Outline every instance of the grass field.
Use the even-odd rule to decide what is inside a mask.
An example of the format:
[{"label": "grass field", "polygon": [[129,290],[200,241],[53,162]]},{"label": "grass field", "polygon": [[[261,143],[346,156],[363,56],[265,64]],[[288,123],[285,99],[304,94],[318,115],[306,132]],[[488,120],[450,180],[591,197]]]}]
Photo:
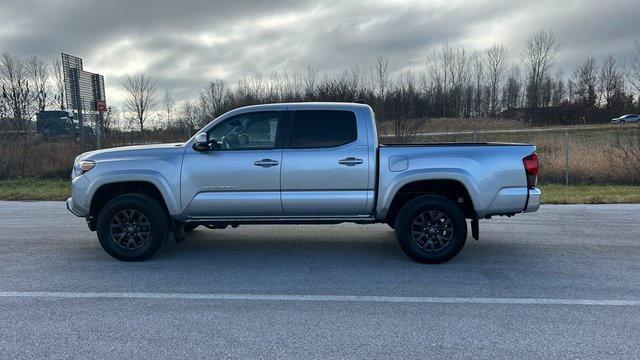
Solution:
[{"label": "grass field", "polygon": [[640,203],[640,186],[621,186],[605,185],[601,186],[593,185],[575,185],[571,186],[559,185],[541,185],[543,203],[552,204],[572,204],[576,203],[583,204],[624,203]]},{"label": "grass field", "polygon": [[66,179],[12,179],[10,180],[0,180],[0,200],[66,200],[70,195],[70,181]]},{"label": "grass field", "polygon": [[[557,185],[542,185],[543,203],[550,204],[570,204],[575,203],[590,204],[613,203],[640,203],[640,186],[624,186],[604,185],[600,186],[588,185],[575,185],[571,186]],[[0,180],[0,200],[66,200],[70,195],[69,180],[61,179],[15,179],[13,180]]]}]

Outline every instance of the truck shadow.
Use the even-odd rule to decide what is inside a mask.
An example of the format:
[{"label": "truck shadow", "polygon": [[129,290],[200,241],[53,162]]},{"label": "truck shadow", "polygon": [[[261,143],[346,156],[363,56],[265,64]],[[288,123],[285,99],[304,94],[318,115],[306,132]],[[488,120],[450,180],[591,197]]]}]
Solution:
[{"label": "truck shadow", "polygon": [[[275,226],[247,226],[236,229],[212,230],[201,227],[189,234],[184,242],[177,244],[170,240],[161,253],[154,258],[157,262],[168,261],[172,262],[215,261],[248,261],[261,264],[272,263],[283,265],[304,262],[304,264],[329,262],[338,267],[347,267],[359,264],[368,266],[395,263],[409,265],[422,265],[406,256],[397,242],[394,231],[385,225],[378,225],[374,230],[370,226],[344,225],[342,229],[331,226]],[[497,242],[491,239],[484,239],[478,243],[469,236],[464,249],[458,256],[446,263],[437,266],[483,264],[490,262],[521,261],[522,257],[531,255],[528,246],[506,242]]]},{"label": "truck shadow", "polygon": [[299,293],[347,292],[356,289],[365,293],[375,293],[383,288],[392,293],[432,292],[440,294],[444,288],[459,294],[460,290],[475,294],[514,288],[524,283],[544,285],[551,273],[562,272],[566,264],[560,257],[536,251],[536,242],[512,242],[507,238],[494,239],[486,238],[477,243],[469,236],[465,247],[458,256],[446,263],[437,265],[420,264],[406,256],[396,241],[394,232],[386,226],[375,228],[346,225],[337,227],[323,226],[287,227],[259,226],[222,230],[199,229],[193,232],[185,242],[178,244],[171,243],[159,254],[146,264],[155,272],[181,273],[182,278],[193,286],[225,287],[247,291],[279,291]]}]

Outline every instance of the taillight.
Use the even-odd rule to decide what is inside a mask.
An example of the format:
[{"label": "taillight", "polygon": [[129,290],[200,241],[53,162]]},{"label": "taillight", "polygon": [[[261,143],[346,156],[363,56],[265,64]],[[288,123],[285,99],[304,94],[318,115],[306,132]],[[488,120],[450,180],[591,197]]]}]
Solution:
[{"label": "taillight", "polygon": [[537,183],[537,179],[539,172],[539,162],[537,154],[533,153],[523,159],[523,162],[527,179],[527,184],[529,188],[535,187]]}]

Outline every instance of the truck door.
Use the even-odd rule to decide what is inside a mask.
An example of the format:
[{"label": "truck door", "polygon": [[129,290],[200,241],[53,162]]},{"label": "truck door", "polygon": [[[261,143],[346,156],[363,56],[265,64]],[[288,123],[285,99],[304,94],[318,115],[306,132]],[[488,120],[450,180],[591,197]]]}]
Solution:
[{"label": "truck door", "polygon": [[208,130],[209,139],[215,139],[220,148],[209,151],[197,151],[191,148],[186,149],[182,167],[181,186],[181,201],[186,216],[198,217],[283,216],[280,195],[280,176],[282,157],[282,150],[277,141],[281,116],[281,111],[261,111],[236,115],[224,120]]},{"label": "truck door", "polygon": [[344,110],[297,110],[292,112],[290,119],[289,143],[283,152],[282,175],[282,203],[285,216],[351,216],[366,215],[367,199],[373,193],[368,188],[369,172],[368,149],[366,129],[363,119],[359,119],[356,112]]}]

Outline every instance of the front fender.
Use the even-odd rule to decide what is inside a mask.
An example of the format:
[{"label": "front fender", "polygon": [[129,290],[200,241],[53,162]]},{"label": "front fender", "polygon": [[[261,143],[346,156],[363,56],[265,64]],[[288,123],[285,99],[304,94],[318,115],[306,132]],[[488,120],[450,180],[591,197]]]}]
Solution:
[{"label": "front fender", "polygon": [[[87,191],[89,203],[98,189],[104,185],[123,182],[128,182],[139,181],[151,183],[159,190],[165,202],[167,208],[170,215],[177,215],[181,213],[178,200],[165,176],[158,171],[141,169],[136,171],[126,170],[115,170],[100,173],[98,177],[89,179],[90,183]],[[88,209],[90,204],[87,204]]]}]

